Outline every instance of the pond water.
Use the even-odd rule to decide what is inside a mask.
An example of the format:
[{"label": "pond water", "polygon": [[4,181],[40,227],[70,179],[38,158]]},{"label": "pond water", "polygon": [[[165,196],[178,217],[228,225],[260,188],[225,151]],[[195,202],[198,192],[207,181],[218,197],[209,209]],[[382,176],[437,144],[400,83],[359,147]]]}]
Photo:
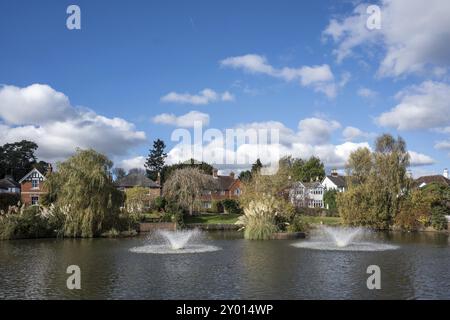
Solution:
[{"label": "pond water", "polygon": [[[450,299],[450,240],[446,234],[426,233],[409,234],[403,233],[378,233],[370,235],[370,241],[396,248],[392,250],[365,251],[361,250],[321,250],[311,246],[298,244],[313,240],[246,241],[238,232],[210,232],[203,235],[202,243],[218,250],[180,254],[158,254],[133,252],[132,248],[138,248],[148,243],[145,237],[125,239],[51,239],[4,241],[0,242],[0,299],[216,299]],[[69,290],[66,286],[66,268],[70,265],[78,265],[81,269],[81,290]],[[366,272],[368,265],[378,265],[381,269],[381,290],[368,290],[366,283],[369,276]]]}]

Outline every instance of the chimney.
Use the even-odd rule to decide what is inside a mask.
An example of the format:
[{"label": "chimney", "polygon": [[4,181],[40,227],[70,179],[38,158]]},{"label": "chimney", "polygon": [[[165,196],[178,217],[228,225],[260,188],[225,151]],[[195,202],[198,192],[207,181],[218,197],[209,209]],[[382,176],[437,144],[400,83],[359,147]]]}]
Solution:
[{"label": "chimney", "polygon": [[447,168],[445,168],[443,172],[443,176],[448,179],[449,177],[449,173]]},{"label": "chimney", "polygon": [[331,174],[331,176],[336,177],[338,176],[338,173],[336,169],[332,169]]},{"label": "chimney", "polygon": [[216,178],[218,177],[218,169],[215,169],[214,167],[213,172],[213,177]]},{"label": "chimney", "polygon": [[160,172],[157,172],[157,176],[156,183],[159,185],[161,185],[161,177]]},{"label": "chimney", "polygon": [[53,171],[52,165],[49,163],[47,169],[46,175],[48,175],[52,173]]},{"label": "chimney", "polygon": [[230,172],[230,177],[234,179],[235,177],[235,173],[234,172]]}]

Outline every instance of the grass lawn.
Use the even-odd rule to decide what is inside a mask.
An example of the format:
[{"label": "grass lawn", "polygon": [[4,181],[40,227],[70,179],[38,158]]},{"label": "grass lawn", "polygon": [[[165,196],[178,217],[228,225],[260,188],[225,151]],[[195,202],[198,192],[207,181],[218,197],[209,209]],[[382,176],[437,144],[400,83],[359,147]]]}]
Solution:
[{"label": "grass lawn", "polygon": [[184,221],[187,224],[192,223],[213,224],[234,224],[237,220],[240,215],[238,214],[221,214],[217,215],[211,215],[189,216],[185,216]]},{"label": "grass lawn", "polygon": [[336,226],[342,224],[342,221],[340,217],[330,217],[310,216],[302,216],[305,220],[307,222],[310,224],[320,224],[322,221],[324,225]]}]

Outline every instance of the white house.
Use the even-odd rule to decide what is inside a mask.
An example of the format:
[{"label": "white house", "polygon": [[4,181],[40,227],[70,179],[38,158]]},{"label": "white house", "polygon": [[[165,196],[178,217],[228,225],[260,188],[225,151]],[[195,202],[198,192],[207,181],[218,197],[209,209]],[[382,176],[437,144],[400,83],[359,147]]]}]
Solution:
[{"label": "white house", "polygon": [[346,177],[344,176],[340,176],[334,168],[331,173],[331,175],[328,175],[323,179],[322,184],[325,190],[330,190],[334,189],[338,191],[339,192],[343,192],[346,190],[347,186],[346,181]]},{"label": "white house", "polygon": [[295,182],[289,190],[289,199],[294,206],[299,207],[320,208],[324,208],[323,197],[324,189],[322,185],[319,181],[314,182]]}]

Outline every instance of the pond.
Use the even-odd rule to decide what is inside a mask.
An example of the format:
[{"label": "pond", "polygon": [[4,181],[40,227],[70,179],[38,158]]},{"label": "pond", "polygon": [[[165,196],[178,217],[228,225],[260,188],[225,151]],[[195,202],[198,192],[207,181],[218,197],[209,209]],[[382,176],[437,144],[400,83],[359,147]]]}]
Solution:
[{"label": "pond", "polygon": [[[311,239],[300,240],[246,241],[238,232],[209,232],[203,235],[202,243],[218,249],[209,251],[175,254],[157,254],[131,250],[149,243],[145,237],[122,239],[51,239],[4,241],[0,242],[0,299],[227,299],[450,299],[450,241],[448,235],[433,233],[378,233],[370,235],[371,241],[396,248],[392,250],[369,251],[347,250],[318,250],[303,244]],[[66,286],[66,268],[70,265],[78,265],[81,270],[81,290],[69,290]],[[368,290],[366,282],[369,275],[366,271],[369,265],[379,265],[381,272],[381,290]]]}]

